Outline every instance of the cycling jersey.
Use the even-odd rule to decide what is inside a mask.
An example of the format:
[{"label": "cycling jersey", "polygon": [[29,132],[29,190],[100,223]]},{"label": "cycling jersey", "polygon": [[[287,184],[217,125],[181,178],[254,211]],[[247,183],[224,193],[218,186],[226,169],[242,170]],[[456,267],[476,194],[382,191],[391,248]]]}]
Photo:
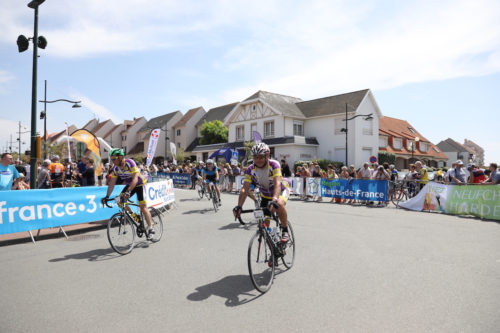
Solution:
[{"label": "cycling jersey", "polygon": [[474,183],[481,183],[481,182],[486,180],[486,175],[485,177],[484,171],[481,170],[477,168],[478,169],[474,169],[472,172],[474,176]]},{"label": "cycling jersey", "polygon": [[119,167],[115,166],[112,169],[112,178],[119,178],[123,180],[126,185],[130,185],[133,178],[133,174],[138,174],[138,180],[136,186],[141,186],[147,183],[147,180],[144,175],[141,174],[137,166],[133,160],[127,159],[125,161],[125,165],[123,169]]},{"label": "cycling jersey", "polygon": [[208,167],[204,167],[202,170],[202,173],[206,174],[207,178],[209,176],[216,176],[216,172],[218,171],[217,167],[214,166],[212,169],[213,170],[208,170]]},{"label": "cycling jersey", "polygon": [[[280,164],[276,161],[272,160],[268,160],[267,168],[263,169],[259,169],[253,164],[246,169],[245,175],[244,182],[254,183],[255,185],[259,187],[262,197],[267,198],[272,198],[274,193],[274,178],[278,177],[281,179],[282,177]],[[281,181],[281,192],[287,190],[287,186],[288,182]]]}]

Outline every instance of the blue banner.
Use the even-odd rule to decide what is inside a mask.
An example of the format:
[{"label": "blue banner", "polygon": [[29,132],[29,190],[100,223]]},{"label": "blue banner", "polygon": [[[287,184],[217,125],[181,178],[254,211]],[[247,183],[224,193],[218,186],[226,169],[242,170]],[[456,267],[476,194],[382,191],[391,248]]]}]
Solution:
[{"label": "blue banner", "polygon": [[190,174],[169,173],[160,173],[159,171],[158,176],[158,177],[163,178],[170,177],[173,181],[174,185],[190,185]]},{"label": "blue banner", "polygon": [[378,201],[387,201],[388,193],[388,181],[368,180],[350,180],[344,179],[336,180],[332,180],[316,178],[307,178],[307,195],[314,195],[324,197],[361,200]]},{"label": "blue banner", "polygon": [[[6,234],[26,231],[84,223],[109,219],[114,214],[118,211],[118,208],[111,209],[104,207],[100,204],[100,199],[106,196],[107,187],[78,187],[76,188],[69,188],[34,190],[18,191],[0,191],[0,234]],[[116,185],[111,197],[119,195],[125,185]]]}]

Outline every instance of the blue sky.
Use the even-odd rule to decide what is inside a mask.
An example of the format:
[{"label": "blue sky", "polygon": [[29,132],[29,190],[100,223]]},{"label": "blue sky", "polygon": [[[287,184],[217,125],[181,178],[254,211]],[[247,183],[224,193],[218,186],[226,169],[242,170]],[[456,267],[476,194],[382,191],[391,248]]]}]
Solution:
[{"label": "blue sky", "polygon": [[[82,101],[82,108],[76,110],[65,102],[48,104],[48,132],[62,131],[65,122],[81,127],[92,118],[120,120],[143,116],[147,119],[176,110],[183,112],[202,105],[205,109],[243,100],[259,89],[297,97],[307,100],[371,88],[384,115],[407,120],[434,143],[450,137],[460,142],[467,138],[486,148],[486,162],[500,162],[500,140],[494,136],[498,127],[498,89],[500,85],[500,1],[494,1],[288,1],[150,1],[47,0],[39,8],[39,33],[48,39],[47,49],[39,50],[38,75],[38,100],[43,100],[44,80],[48,81],[47,100],[69,99]],[[16,138],[18,121],[30,128],[32,57],[32,44],[27,52],[18,53],[16,42],[18,35],[33,36],[33,10],[26,6],[29,1],[3,0],[0,8],[0,147],[4,147],[11,134]],[[43,122],[38,120],[38,131],[43,132]],[[26,133],[22,140],[29,142]],[[44,109],[40,102],[38,112]]]}]

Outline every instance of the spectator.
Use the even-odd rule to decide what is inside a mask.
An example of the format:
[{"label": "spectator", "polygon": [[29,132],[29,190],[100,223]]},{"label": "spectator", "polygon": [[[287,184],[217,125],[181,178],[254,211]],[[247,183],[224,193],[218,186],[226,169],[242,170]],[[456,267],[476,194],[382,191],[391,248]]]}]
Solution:
[{"label": "spectator", "polygon": [[[354,179],[358,179],[358,173],[355,169],[354,165],[350,165],[348,172],[350,181],[351,180]],[[347,202],[348,204],[352,204],[356,203],[356,200],[352,199]]]},{"label": "spectator", "polygon": [[53,155],[52,158],[52,162],[50,166],[49,165],[50,173],[50,177],[49,179],[51,183],[51,187],[54,188],[60,188],[64,187],[65,174],[65,170],[64,166],[60,163],[59,162],[59,156],[57,155]]},{"label": "spectator", "polygon": [[95,186],[95,175],[94,162],[92,159],[88,159],[87,162],[86,169],[84,173],[80,173],[79,175],[83,180],[84,178],[83,184],[86,184],[82,186]]},{"label": "spectator", "polygon": [[368,167],[369,165],[366,161],[363,165],[363,168],[361,168],[358,174],[358,179],[362,179],[367,180],[372,179],[372,170]]},{"label": "spectator", "polygon": [[50,173],[49,168],[51,161],[47,159],[43,161],[42,168],[41,168],[38,174],[38,180],[37,178],[38,184],[38,189],[46,189],[50,188],[50,183],[49,178],[50,180],[49,173]]},{"label": "spectator", "polygon": [[[231,164],[231,170],[232,174],[230,176],[230,187],[232,190],[233,185],[236,181],[236,175],[240,175],[241,171],[237,164],[237,162],[235,162]],[[234,190],[237,192],[238,192],[236,189]]]},{"label": "spectator", "polygon": [[21,173],[26,176],[27,172],[27,171],[25,167],[22,163],[22,161],[15,161],[15,165],[14,166],[20,175]]},{"label": "spectator", "polygon": [[[380,181],[388,181],[390,180],[390,176],[388,172],[386,171],[385,170],[383,165],[379,166],[378,165],[377,171],[372,178]],[[378,205],[382,205],[382,202],[379,201]],[[388,204],[388,200],[384,203]]]},{"label": "spectator", "polygon": [[372,170],[371,168],[372,177],[373,179],[373,176],[377,173],[379,164],[376,162],[372,164]]},{"label": "spectator", "polygon": [[427,184],[428,180],[428,171],[427,169],[423,167],[423,165],[421,161],[417,161],[415,164],[416,169],[417,173],[415,176],[415,178],[419,180],[420,188],[420,190]]},{"label": "spectator", "polygon": [[467,179],[465,170],[463,168],[463,162],[459,159],[456,163],[456,167],[451,171],[450,175],[452,180],[451,181],[451,185],[460,185],[465,184],[467,183]]},{"label": "spectator", "polygon": [[410,164],[409,167],[409,171],[406,175],[405,178],[408,182],[408,192],[410,197],[413,197],[415,193],[416,183],[416,177],[417,173],[416,168],[414,164]]},{"label": "spectator", "polygon": [[452,181],[451,174],[452,170],[456,167],[456,163],[454,162],[451,167],[446,173],[444,177],[444,180],[446,184],[452,183],[450,182]]},{"label": "spectator", "polygon": [[487,185],[500,185],[500,172],[498,171],[498,167],[496,163],[490,163],[489,169],[490,173],[490,175],[488,179],[484,182],[480,184]]},{"label": "spectator", "polygon": [[14,184],[12,188],[14,190],[28,190],[30,189],[29,184],[26,183],[24,174],[20,173],[19,175],[20,175],[14,182]]},{"label": "spectator", "polygon": [[[314,167],[314,171],[313,172],[312,177],[318,178],[322,178],[323,176],[321,172],[320,166],[319,165],[315,165]],[[322,202],[323,200],[321,196],[319,196],[317,200],[317,202]]]},{"label": "spectator", "polygon": [[485,181],[486,181],[486,177],[484,171],[478,168],[476,168],[474,164],[469,164],[467,165],[467,169],[469,172],[469,176],[468,183],[472,183],[479,184]]},{"label": "spectator", "polygon": [[282,159],[281,162],[282,176],[285,177],[291,177],[291,171],[289,166],[285,159]]},{"label": "spectator", "polygon": [[[339,175],[339,179],[345,179],[345,180],[349,179],[349,173],[347,169],[347,166],[342,166],[341,171]],[[347,203],[347,199],[344,198],[343,200],[341,199],[340,199],[336,202],[343,203]]]},{"label": "spectator", "polygon": [[0,176],[0,191],[12,190],[12,185],[14,180],[20,177],[20,175],[16,168],[11,164],[13,159],[10,153],[4,153],[1,155]]},{"label": "spectator", "polygon": [[439,167],[436,173],[436,181],[438,182],[442,182],[443,180],[443,170],[440,168]]},{"label": "spectator", "polygon": [[391,165],[390,164],[388,173],[389,171],[391,181],[393,181],[393,182],[399,179],[399,174],[397,170],[394,165]]}]

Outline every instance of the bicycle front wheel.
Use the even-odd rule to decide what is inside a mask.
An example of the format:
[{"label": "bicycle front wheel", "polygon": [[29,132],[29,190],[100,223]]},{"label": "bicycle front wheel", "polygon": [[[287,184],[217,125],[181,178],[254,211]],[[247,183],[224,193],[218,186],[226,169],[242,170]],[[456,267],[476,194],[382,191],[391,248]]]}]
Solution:
[{"label": "bicycle front wheel", "polygon": [[199,196],[202,200],[204,195],[203,191],[204,190],[198,190],[198,191]]},{"label": "bicycle front wheel", "polygon": [[213,205],[216,213],[218,211],[219,207],[219,203],[216,191],[215,190],[214,188],[212,191],[212,197]]},{"label": "bicycle front wheel", "polygon": [[257,232],[250,241],[248,249],[248,264],[249,274],[253,285],[259,292],[264,293],[269,290],[273,282],[275,271],[276,262],[275,257],[273,254],[272,247],[269,238],[260,232]]},{"label": "bicycle front wheel", "polygon": [[150,213],[152,218],[152,225],[155,232],[154,236],[149,240],[154,243],[160,241],[161,238],[163,233],[163,225],[160,211],[154,207],[150,207],[149,210]]},{"label": "bicycle front wheel", "polygon": [[293,229],[289,221],[288,222],[288,227],[289,241],[286,243],[281,243],[282,251],[283,254],[282,261],[286,268],[289,269],[293,267],[295,256],[295,239]]},{"label": "bicycle front wheel", "polygon": [[403,191],[401,195],[398,198],[396,202],[396,207],[399,207],[400,204],[408,200],[408,196],[406,192]]},{"label": "bicycle front wheel", "polygon": [[121,213],[117,213],[108,222],[108,227],[107,231],[108,239],[112,248],[118,253],[122,255],[127,254],[131,252],[135,244],[135,232],[134,227],[127,217]]}]

